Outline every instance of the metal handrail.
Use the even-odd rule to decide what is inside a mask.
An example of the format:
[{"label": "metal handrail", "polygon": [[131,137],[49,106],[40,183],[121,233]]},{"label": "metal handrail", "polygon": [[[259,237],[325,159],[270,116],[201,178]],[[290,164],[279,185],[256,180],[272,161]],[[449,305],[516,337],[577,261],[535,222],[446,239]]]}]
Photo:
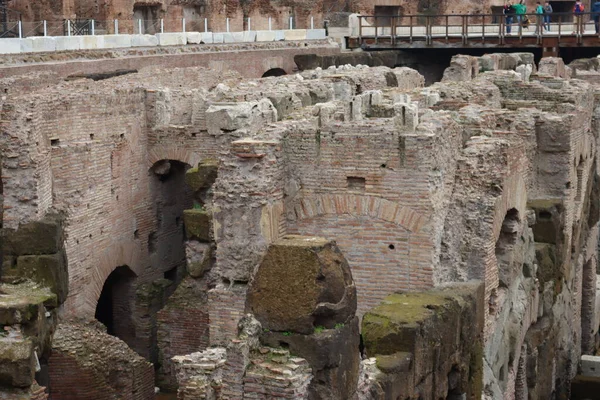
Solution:
[{"label": "metal handrail", "polygon": [[[376,45],[382,38],[389,38],[392,44],[396,44],[401,37],[412,44],[414,39],[424,40],[426,44],[431,44],[434,37],[445,38],[447,43],[449,38],[455,35],[462,38],[463,43],[467,43],[470,35],[481,33],[481,42],[497,37],[499,44],[504,44],[507,38],[511,37],[512,32],[508,32],[510,27],[515,29],[518,39],[522,42],[524,35],[524,29],[531,29],[526,36],[537,38],[537,43],[541,45],[544,35],[550,34],[554,37],[575,36],[578,43],[582,43],[582,37],[588,34],[584,31],[595,18],[600,19],[600,13],[587,12],[576,13],[569,12],[549,14],[552,20],[547,24],[543,19],[547,14],[526,13],[519,15],[514,14],[510,15],[495,13],[457,14],[410,14],[394,16],[384,15],[358,15],[358,36],[361,44],[364,38],[374,37],[367,30],[375,28],[375,41]],[[555,29],[546,34],[545,29],[548,24]],[[573,32],[569,35],[565,33],[565,29],[570,27]],[[498,27],[498,33],[494,32],[490,27]],[[438,30],[443,32],[434,33],[434,27]],[[399,33],[401,28],[406,28],[403,33]],[[388,22],[382,24],[382,20]]]}]

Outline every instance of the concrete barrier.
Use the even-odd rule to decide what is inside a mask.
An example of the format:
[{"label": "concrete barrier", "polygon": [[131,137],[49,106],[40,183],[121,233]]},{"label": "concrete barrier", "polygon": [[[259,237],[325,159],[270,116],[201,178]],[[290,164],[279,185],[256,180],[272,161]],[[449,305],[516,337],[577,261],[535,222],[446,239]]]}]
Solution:
[{"label": "concrete barrier", "polygon": [[82,42],[81,49],[103,49],[105,45],[105,43],[104,36],[91,36],[85,35],[87,36],[82,36]]},{"label": "concrete barrier", "polygon": [[223,43],[224,39],[223,37],[223,33],[213,33],[213,43]]},{"label": "concrete barrier", "polygon": [[589,377],[600,377],[600,357],[587,355],[581,355],[581,375]]},{"label": "concrete barrier", "polygon": [[56,49],[57,51],[74,50],[80,50],[82,47],[82,43],[83,41],[81,36],[55,36]]},{"label": "concrete barrier", "polygon": [[155,35],[151,35],[147,34],[145,35],[131,35],[131,43],[132,47],[151,47],[158,46],[158,39]]},{"label": "concrete barrier", "polygon": [[214,43],[213,33],[211,32],[204,32],[202,33],[201,34],[201,43],[210,44]]},{"label": "concrete barrier", "polygon": [[43,52],[56,51],[56,42],[54,37],[30,37],[28,38],[21,39],[21,52]]},{"label": "concrete barrier", "polygon": [[104,41],[104,48],[118,48],[131,47],[131,35],[121,34],[123,35],[103,35]]},{"label": "concrete barrier", "polygon": [[187,37],[186,33],[180,32],[175,33],[159,33],[155,35],[158,39],[158,43],[160,46],[187,45]]},{"label": "concrete barrier", "polygon": [[276,30],[275,33],[275,41],[281,41],[285,40],[285,35],[283,30]]},{"label": "concrete barrier", "polygon": [[306,39],[308,40],[325,39],[326,37],[326,30],[324,29],[310,29],[306,30]]},{"label": "concrete barrier", "polygon": [[256,41],[257,33],[256,31],[244,31],[243,34],[243,42],[254,42]]},{"label": "concrete barrier", "polygon": [[0,39],[0,53],[5,54],[11,54],[20,53],[21,51],[21,42],[22,40],[18,38],[2,38],[4,39]]},{"label": "concrete barrier", "polygon": [[256,34],[256,41],[259,42],[267,42],[274,41],[276,36],[274,31],[257,31]]},{"label": "concrete barrier", "polygon": [[244,32],[225,32],[227,33],[223,33],[224,43],[238,43],[243,42],[244,36]]},{"label": "concrete barrier", "polygon": [[284,35],[284,40],[288,41],[292,41],[305,40],[306,38],[306,29],[294,29],[290,30],[285,30],[283,31]]},{"label": "concrete barrier", "polygon": [[199,32],[187,32],[187,43],[190,44],[198,44],[202,43],[202,34]]}]

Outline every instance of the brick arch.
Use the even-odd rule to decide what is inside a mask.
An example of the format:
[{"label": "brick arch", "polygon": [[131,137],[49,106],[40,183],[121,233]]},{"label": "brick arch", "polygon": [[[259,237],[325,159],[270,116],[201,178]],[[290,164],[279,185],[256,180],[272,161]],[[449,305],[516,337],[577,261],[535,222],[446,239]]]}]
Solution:
[{"label": "brick arch", "polygon": [[298,200],[292,208],[296,218],[300,220],[312,218],[323,215],[334,214],[347,214],[375,218],[395,224],[413,233],[419,232],[425,225],[428,221],[426,217],[420,214],[408,207],[400,205],[399,203],[374,196],[353,194],[321,194],[308,196]]},{"label": "brick arch", "polygon": [[174,160],[186,163],[194,168],[201,161],[201,157],[196,153],[181,146],[166,146],[160,145],[152,148],[148,154],[148,167],[150,168],[157,162],[161,160]]},{"label": "brick arch", "polygon": [[129,241],[118,240],[97,258],[97,266],[91,273],[91,278],[82,296],[85,296],[83,316],[94,316],[95,310],[105,282],[109,275],[119,266],[128,266],[135,275],[139,276],[142,271],[141,255],[141,246],[133,240]]}]

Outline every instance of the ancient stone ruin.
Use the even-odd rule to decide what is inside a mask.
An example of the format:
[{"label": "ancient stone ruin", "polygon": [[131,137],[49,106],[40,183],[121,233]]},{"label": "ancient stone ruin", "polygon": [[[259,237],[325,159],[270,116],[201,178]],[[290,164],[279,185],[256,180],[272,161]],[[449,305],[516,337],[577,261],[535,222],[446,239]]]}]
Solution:
[{"label": "ancient stone ruin", "polygon": [[423,77],[413,69],[343,65],[262,79],[249,79],[215,68],[148,68],[107,79],[66,79],[53,69],[0,78],[0,140],[2,174],[2,265],[0,273],[0,399],[154,399],[158,390],[163,399],[450,399],[582,399],[599,392],[594,357],[599,342],[600,311],[597,272],[600,195],[597,145],[600,133],[600,67],[596,58],[567,65],[555,57],[535,62],[532,53],[455,56],[441,81],[425,88]]}]

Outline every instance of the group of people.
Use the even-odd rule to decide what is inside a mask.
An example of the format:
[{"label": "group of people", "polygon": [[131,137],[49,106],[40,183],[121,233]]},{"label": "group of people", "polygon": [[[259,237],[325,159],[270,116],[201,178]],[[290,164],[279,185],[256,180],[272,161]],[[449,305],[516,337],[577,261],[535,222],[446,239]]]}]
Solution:
[{"label": "group of people", "polygon": [[[514,4],[509,2],[505,4],[503,11],[506,19],[506,33],[511,35],[512,25],[515,21],[521,27],[528,28],[530,23],[527,13],[527,9],[524,0],[519,0],[519,2]],[[553,13],[553,9],[549,1],[546,1],[544,5],[537,1],[535,10],[536,18],[536,34],[541,29],[546,31],[550,31],[551,14]],[[573,8],[573,13],[575,17],[575,24],[578,33],[582,34],[584,29],[582,18],[585,11],[585,7],[580,0],[577,0]],[[596,34],[600,34],[600,0],[597,0],[592,6],[591,13],[595,23]],[[574,30],[573,34],[577,33]]]}]

